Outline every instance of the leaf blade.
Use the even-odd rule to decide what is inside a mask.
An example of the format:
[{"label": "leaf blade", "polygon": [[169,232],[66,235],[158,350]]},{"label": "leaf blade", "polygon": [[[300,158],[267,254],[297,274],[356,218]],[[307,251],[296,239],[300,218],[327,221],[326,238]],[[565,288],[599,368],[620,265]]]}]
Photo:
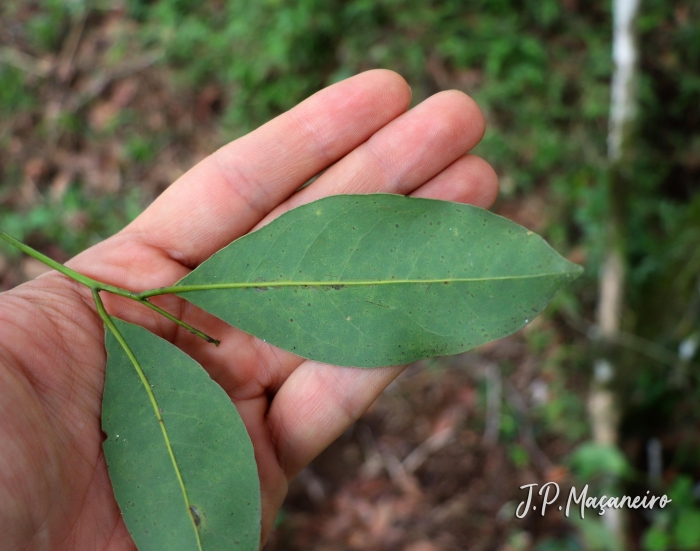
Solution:
[{"label": "leaf blade", "polygon": [[[114,319],[113,323],[123,342],[111,332],[107,332],[108,363],[103,402],[103,429],[108,435],[103,445],[114,490],[128,528],[139,550],[161,549],[210,551],[228,549],[256,550],[259,546],[260,530],[260,493],[254,454],[247,432],[233,404],[225,393],[194,360],[169,343],[138,326]],[[153,409],[155,399],[162,423]],[[153,399],[144,385],[144,378],[151,389]],[[139,375],[134,359],[144,375]],[[236,468],[228,468],[231,461]]]},{"label": "leaf blade", "polygon": [[233,325],[298,355],[328,363],[366,367],[404,363],[431,356],[456,353],[518,330],[542,310],[559,288],[579,275],[581,268],[561,257],[538,236],[508,220],[478,208],[449,202],[379,194],[332,196],[292,210],[265,227],[231,243],[175,285],[181,296]]}]

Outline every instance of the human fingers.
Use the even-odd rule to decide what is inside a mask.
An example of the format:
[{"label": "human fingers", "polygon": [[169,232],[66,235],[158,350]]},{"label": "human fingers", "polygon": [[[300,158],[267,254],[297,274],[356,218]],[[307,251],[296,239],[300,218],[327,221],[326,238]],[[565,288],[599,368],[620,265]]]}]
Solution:
[{"label": "human fingers", "polygon": [[497,175],[489,163],[477,156],[469,154],[458,159],[440,173],[415,190],[411,195],[416,197],[433,198],[467,203],[484,208],[490,208],[496,200],[499,188]]},{"label": "human fingers", "polygon": [[353,77],[322,90],[292,109],[251,133],[225,146],[197,165],[166,190],[138,219],[124,230],[149,245],[167,252],[170,257],[189,267],[195,266],[234,239],[246,233],[261,219],[309,179],[351,151],[408,108],[410,101],[410,89],[402,77],[390,71],[374,70]]},{"label": "human fingers", "polygon": [[456,91],[447,91],[436,94],[409,111],[398,117],[375,133],[372,137],[330,168],[312,184],[294,195],[269,214],[261,224],[266,223],[289,209],[329,195],[348,193],[387,193],[410,194],[462,157],[478,143],[483,135],[485,126],[484,118],[477,104],[464,93]]},{"label": "human fingers", "polygon": [[268,413],[268,423],[280,465],[287,477],[292,478],[314,458],[344,432],[360,416],[395,377],[403,370],[405,366],[398,366],[370,369],[338,367],[306,360],[288,378],[273,400]]}]

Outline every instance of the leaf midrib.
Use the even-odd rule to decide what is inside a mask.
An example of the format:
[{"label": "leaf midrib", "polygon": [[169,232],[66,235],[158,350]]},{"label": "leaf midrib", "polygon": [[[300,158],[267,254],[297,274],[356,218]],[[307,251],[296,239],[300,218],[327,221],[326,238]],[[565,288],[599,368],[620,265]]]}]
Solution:
[{"label": "leaf midrib", "polygon": [[140,294],[141,299],[158,295],[222,289],[251,288],[296,287],[319,287],[352,286],[390,285],[413,284],[462,283],[534,279],[576,274],[576,270],[566,271],[537,274],[472,278],[407,279],[353,280],[307,281],[270,281],[212,283],[188,285],[178,285],[151,290]]}]

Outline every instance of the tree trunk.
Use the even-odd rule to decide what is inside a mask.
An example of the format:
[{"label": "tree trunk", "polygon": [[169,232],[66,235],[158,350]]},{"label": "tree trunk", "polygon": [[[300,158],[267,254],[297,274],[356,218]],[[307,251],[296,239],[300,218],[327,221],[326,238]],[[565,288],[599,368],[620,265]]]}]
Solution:
[{"label": "tree trunk", "polygon": [[[635,116],[635,77],[637,61],[637,47],[635,39],[634,26],[639,7],[639,0],[614,0],[614,30],[613,45],[614,73],[612,83],[610,116],[608,140],[610,221],[608,221],[607,240],[608,246],[599,277],[599,299],[597,313],[598,333],[604,344],[614,342],[619,336],[624,305],[625,281],[625,250],[624,217],[627,189],[623,168],[629,151],[629,138]],[[609,352],[609,347],[605,346],[603,352],[594,364],[594,375],[588,403],[594,442],[599,445],[614,446],[618,443],[620,415],[618,400],[611,385],[614,380],[617,368]],[[624,511],[620,509],[608,509],[603,518],[616,541],[618,549],[625,549],[625,532]]]}]

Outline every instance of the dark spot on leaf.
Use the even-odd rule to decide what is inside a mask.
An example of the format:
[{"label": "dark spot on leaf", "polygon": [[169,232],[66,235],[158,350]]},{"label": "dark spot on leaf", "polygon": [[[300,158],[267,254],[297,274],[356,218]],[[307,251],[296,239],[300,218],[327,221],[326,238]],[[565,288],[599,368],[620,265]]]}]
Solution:
[{"label": "dark spot on leaf", "polygon": [[190,506],[189,508],[195,524],[198,528],[200,526],[201,522],[201,521],[198,510],[197,510],[196,506]]}]

